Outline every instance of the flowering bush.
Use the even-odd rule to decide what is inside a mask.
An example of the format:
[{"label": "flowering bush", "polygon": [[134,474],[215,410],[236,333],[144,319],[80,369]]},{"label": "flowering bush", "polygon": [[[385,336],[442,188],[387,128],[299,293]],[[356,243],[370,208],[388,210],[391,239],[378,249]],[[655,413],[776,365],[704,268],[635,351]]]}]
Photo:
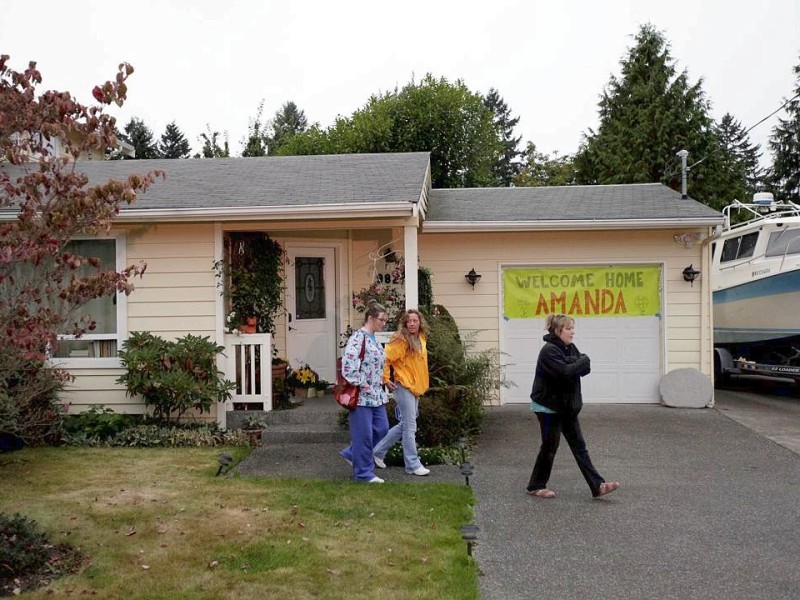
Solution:
[{"label": "flowering bush", "polygon": [[401,287],[393,284],[383,284],[375,282],[368,287],[352,294],[352,304],[356,311],[360,313],[364,313],[371,302],[374,301],[386,308],[387,314],[387,330],[395,329],[398,315],[404,308],[405,300],[404,293]]}]

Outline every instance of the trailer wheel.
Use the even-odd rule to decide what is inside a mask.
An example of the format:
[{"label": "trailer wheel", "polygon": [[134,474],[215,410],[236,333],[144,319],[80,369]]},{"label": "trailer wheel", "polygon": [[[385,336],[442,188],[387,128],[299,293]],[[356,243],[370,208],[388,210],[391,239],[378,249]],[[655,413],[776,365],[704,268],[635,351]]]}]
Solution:
[{"label": "trailer wheel", "polygon": [[721,389],[727,387],[730,382],[730,374],[723,369],[721,356],[718,350],[714,352],[714,388]]}]

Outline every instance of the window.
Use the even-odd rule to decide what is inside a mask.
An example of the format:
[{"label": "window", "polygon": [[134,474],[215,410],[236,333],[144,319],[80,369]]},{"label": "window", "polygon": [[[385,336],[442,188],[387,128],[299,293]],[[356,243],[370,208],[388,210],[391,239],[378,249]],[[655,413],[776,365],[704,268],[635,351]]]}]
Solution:
[{"label": "window", "polygon": [[720,259],[721,263],[752,257],[758,240],[759,232],[754,232],[744,235],[729,239],[724,242]]},{"label": "window", "polygon": [[[118,363],[117,352],[127,332],[124,326],[126,316],[123,313],[126,305],[124,293],[118,293],[112,296],[105,296],[91,301],[79,309],[79,314],[89,314],[96,324],[96,328],[77,339],[68,335],[60,336],[59,346],[53,354],[53,359],[112,359]],[[111,238],[76,240],[69,243],[68,249],[82,256],[95,257],[99,260],[102,268],[119,270],[123,268],[124,260],[121,256],[124,246],[124,238],[119,236]],[[88,266],[85,272],[89,273],[95,270]]]},{"label": "window", "polygon": [[796,254],[800,253],[800,230],[796,229],[789,230],[786,229],[774,232],[770,234],[766,253],[766,257],[781,256],[785,254]]}]

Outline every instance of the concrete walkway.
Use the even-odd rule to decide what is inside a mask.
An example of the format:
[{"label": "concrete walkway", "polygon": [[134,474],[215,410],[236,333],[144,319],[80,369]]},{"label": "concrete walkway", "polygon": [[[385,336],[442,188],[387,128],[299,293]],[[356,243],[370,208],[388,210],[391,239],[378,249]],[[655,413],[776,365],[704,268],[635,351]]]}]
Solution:
[{"label": "concrete walkway", "polygon": [[[594,501],[564,441],[559,452],[549,486],[559,495],[553,500],[530,498],[524,491],[539,443],[538,424],[527,406],[489,407],[486,420],[473,457],[475,473],[471,480],[477,499],[475,522],[480,529],[474,554],[481,572],[480,587],[483,600],[615,598],[620,599],[798,599],[800,592],[800,399],[766,399],[749,393],[718,391],[716,409],[674,409],[657,406],[618,405],[585,407],[580,417],[591,456],[601,475],[622,482],[619,491]],[[347,439],[293,444],[285,440],[254,451],[238,468],[242,475],[350,479],[350,467],[335,454]],[[433,466],[431,477],[410,477],[397,467],[379,473],[389,481],[465,483],[457,466]]]}]

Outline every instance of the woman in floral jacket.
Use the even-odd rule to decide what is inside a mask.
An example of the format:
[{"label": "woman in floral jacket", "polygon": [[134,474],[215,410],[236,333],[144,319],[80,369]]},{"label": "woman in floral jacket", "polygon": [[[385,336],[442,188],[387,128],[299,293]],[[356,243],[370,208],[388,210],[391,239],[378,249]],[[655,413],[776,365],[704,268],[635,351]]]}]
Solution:
[{"label": "woman in floral jacket", "polygon": [[[375,333],[383,329],[387,320],[385,307],[373,302],[367,309],[362,327],[351,335],[344,350],[342,361],[342,375],[350,383],[360,387],[357,407],[349,412],[350,446],[340,451],[340,455],[353,466],[355,480],[370,483],[384,483],[384,480],[374,474],[373,448],[387,433],[389,426],[385,405],[388,401],[387,394],[383,384],[383,375],[385,358],[383,348],[375,337]],[[362,345],[364,349],[364,356],[361,360]]]}]

